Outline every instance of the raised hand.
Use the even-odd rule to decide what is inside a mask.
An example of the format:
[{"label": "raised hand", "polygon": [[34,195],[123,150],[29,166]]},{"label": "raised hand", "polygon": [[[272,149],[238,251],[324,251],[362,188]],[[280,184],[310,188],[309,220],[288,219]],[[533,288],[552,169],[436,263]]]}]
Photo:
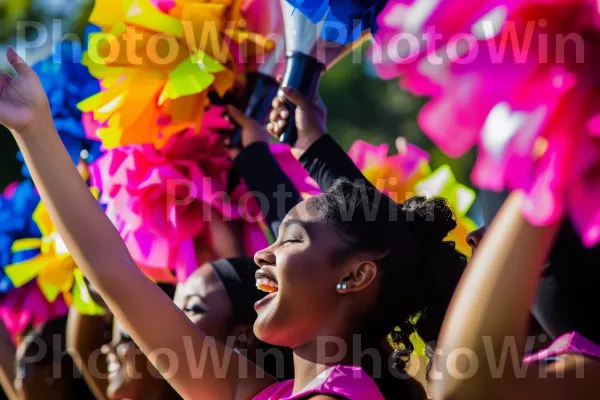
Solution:
[{"label": "raised hand", "polygon": [[[240,110],[230,105],[227,107],[230,118],[238,124],[242,129],[241,139],[242,143],[242,148],[244,148],[255,142],[268,142],[270,138],[269,133],[255,120],[247,116]],[[230,140],[226,138],[225,143],[231,158],[234,160],[241,151],[241,149],[228,146]]]},{"label": "raised hand", "polygon": [[5,72],[0,71],[0,123],[14,132],[21,134],[25,133],[31,126],[33,122],[52,123],[48,100],[46,96],[38,76],[16,52],[12,47],[8,47],[6,54],[9,62],[17,72],[18,76],[12,76]]},{"label": "raised hand", "polygon": [[[296,113],[295,118],[298,135],[298,138],[292,149],[293,154],[298,158],[320,137],[326,133],[326,123],[327,111],[322,99],[318,95],[312,100],[298,92],[290,88],[282,88],[287,99],[296,105]],[[286,124],[289,117],[289,112],[285,106],[285,99],[278,97],[273,100],[273,110],[270,115],[270,122],[267,127],[269,133],[278,138],[281,134]]]}]

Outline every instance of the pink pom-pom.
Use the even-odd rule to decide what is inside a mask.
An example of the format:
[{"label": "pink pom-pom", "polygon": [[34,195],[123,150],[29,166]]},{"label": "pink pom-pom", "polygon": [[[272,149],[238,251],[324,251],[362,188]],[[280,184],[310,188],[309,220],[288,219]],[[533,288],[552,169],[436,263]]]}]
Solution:
[{"label": "pink pom-pom", "polygon": [[17,343],[19,337],[23,334],[30,324],[35,328],[53,319],[66,316],[69,309],[61,295],[53,303],[49,303],[37,284],[38,283],[32,282],[24,286],[14,289],[3,295],[0,301],[0,317],[6,329],[10,333],[14,343]]},{"label": "pink pom-pom", "polygon": [[106,204],[106,211],[124,239],[135,261],[143,268],[170,269],[183,276],[196,267],[194,238],[204,234],[214,212],[228,219],[239,218],[241,212],[229,202],[225,194],[227,173],[232,165],[216,131],[222,127],[226,127],[230,124],[222,118],[219,109],[207,113],[207,120],[201,133],[184,132],[173,137],[161,150],[156,150],[152,144],[124,146],[109,150],[90,166],[90,181],[102,193],[101,202]]},{"label": "pink pom-pom", "polygon": [[[449,156],[461,156],[474,145],[478,145],[478,159],[471,178],[477,186],[491,190],[520,189],[527,193],[528,198],[523,210],[529,221],[538,225],[556,222],[566,211],[587,246],[600,242],[600,148],[599,139],[600,59],[596,50],[600,41],[598,3],[590,0],[487,0],[462,2],[454,0],[431,2],[392,0],[379,17],[380,30],[375,39],[379,41],[372,54],[380,57],[374,63],[384,78],[400,77],[402,87],[414,93],[433,97],[419,114],[419,123],[425,133]],[[399,35],[404,35],[407,43],[414,38],[411,50],[396,46]],[[393,51],[411,55],[408,60],[393,56]],[[434,34],[439,35],[432,46],[423,46]]]}]

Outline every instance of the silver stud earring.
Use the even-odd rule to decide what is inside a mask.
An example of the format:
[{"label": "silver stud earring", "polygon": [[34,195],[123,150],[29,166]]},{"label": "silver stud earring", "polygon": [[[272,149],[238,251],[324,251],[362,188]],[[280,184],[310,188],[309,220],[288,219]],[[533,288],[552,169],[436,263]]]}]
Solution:
[{"label": "silver stud earring", "polygon": [[338,289],[336,290],[346,290],[347,288],[347,284],[343,283],[344,284],[337,284],[336,288]]},{"label": "silver stud earring", "polygon": [[347,288],[347,284],[343,283],[345,284],[342,284],[342,290],[346,290]]},{"label": "silver stud earring", "polygon": [[341,284],[337,284],[336,289],[338,290],[342,290],[342,285]]}]

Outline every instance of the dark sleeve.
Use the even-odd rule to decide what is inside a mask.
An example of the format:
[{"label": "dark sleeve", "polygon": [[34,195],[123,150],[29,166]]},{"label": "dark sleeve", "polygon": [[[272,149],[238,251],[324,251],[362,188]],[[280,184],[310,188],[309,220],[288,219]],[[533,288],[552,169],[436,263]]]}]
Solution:
[{"label": "dark sleeve", "polygon": [[329,135],[324,135],[309,147],[300,158],[301,163],[308,172],[311,177],[317,182],[322,191],[328,190],[338,178],[345,178],[351,181],[362,180],[368,182],[362,173],[348,155],[334,139]]},{"label": "dark sleeve", "polygon": [[250,191],[262,194],[260,201],[262,211],[268,226],[275,238],[278,234],[279,225],[289,210],[299,203],[302,199],[292,182],[279,165],[270,151],[267,142],[256,142],[244,148],[239,155],[233,162],[233,167],[245,181]]}]

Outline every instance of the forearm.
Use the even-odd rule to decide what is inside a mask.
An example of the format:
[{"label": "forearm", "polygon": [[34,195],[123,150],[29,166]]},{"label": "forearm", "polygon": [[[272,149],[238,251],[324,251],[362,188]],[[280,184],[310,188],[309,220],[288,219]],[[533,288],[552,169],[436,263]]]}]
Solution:
[{"label": "forearm", "polygon": [[109,294],[114,286],[113,278],[131,275],[142,275],[133,262],[117,230],[106,216],[72,162],[55,129],[50,125],[45,131],[33,134],[15,135],[16,140],[22,152],[35,184],[54,223],[77,263],[87,277],[104,295]]},{"label": "forearm", "polygon": [[323,135],[310,146],[302,155],[299,160],[312,178],[317,182],[322,191],[326,191],[334,184],[337,179],[345,178],[351,181],[361,180],[370,185],[364,176],[348,155],[330,135]]},{"label": "forearm", "polygon": [[[267,142],[256,142],[244,148],[240,154],[234,161],[234,167],[244,179],[250,191],[262,195],[266,196],[267,204],[261,204],[267,224],[273,236],[277,238],[279,225],[289,210],[290,210],[302,200],[300,195],[290,179],[285,173],[275,159],[270,150]],[[279,193],[283,193],[283,198],[279,199]]]},{"label": "forearm", "polygon": [[97,400],[103,400],[107,399],[106,391],[108,384],[106,363],[103,359],[99,362],[99,355],[101,347],[105,344],[104,336],[105,326],[105,321],[103,316],[88,316],[80,314],[75,307],[72,307],[69,312],[67,327],[67,349],[77,367],[81,372],[84,379]]},{"label": "forearm", "polygon": [[[15,135],[43,201],[75,261],[98,291],[114,314],[159,372],[170,371],[170,357],[159,357],[164,349],[169,349],[179,362],[179,367],[174,375],[170,373],[168,381],[184,398],[205,398],[213,395],[219,398],[232,398],[239,385],[237,374],[240,357],[218,343],[215,347],[220,361],[229,356],[231,362],[225,376],[210,362],[201,369],[203,379],[197,379],[198,372],[194,366],[199,354],[192,354],[194,349],[203,350],[207,340],[159,287],[143,275],[132,259],[118,232],[104,213],[79,175],[51,122],[38,125],[38,131],[31,134]],[[266,379],[245,382],[245,388],[255,391],[271,380]],[[255,366],[249,364],[249,371],[254,371]]]},{"label": "forearm", "polygon": [[[456,291],[445,320],[436,352],[434,371],[442,374],[433,383],[434,398],[477,398],[492,393],[514,375],[513,366],[521,363],[520,358],[514,362],[509,358],[502,373],[502,378],[492,377],[488,362],[491,357],[498,361],[503,347],[514,343],[519,358],[525,350],[529,310],[534,298],[541,271],[552,243],[557,226],[537,227],[530,225],[521,214],[522,194],[512,193],[494,221],[466,270]],[[467,348],[480,365],[471,379],[461,379],[456,371],[468,371],[472,361],[465,357],[455,358],[450,366],[448,355]]]}]

